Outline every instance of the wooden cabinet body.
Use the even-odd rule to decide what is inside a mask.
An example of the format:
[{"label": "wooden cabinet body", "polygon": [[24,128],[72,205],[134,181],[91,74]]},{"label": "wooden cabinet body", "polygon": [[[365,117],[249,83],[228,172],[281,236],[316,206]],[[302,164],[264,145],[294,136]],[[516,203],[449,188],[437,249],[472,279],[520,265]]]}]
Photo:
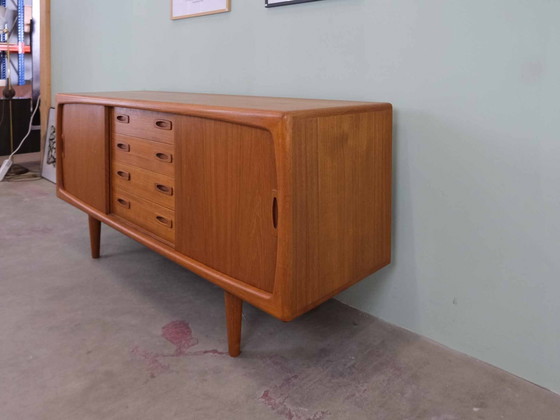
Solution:
[{"label": "wooden cabinet body", "polygon": [[391,104],[156,92],[115,92],[94,94],[58,94],[58,196],[89,214],[92,236],[98,235],[97,222],[102,222],[118,230],[223,288],[227,294],[228,315],[237,319],[238,303],[246,301],[282,320],[289,321],[316,306],[390,262],[392,109]]}]

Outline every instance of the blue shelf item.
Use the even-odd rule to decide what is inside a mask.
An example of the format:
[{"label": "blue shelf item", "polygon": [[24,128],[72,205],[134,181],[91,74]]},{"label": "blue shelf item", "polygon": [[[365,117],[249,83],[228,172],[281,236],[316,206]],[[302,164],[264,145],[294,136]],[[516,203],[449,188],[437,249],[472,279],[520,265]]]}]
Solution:
[{"label": "blue shelf item", "polygon": [[24,15],[24,0],[18,0],[17,7],[17,18],[18,34],[17,38],[18,44],[18,85],[25,85],[25,54],[24,50],[25,46],[24,29],[25,22]]},{"label": "blue shelf item", "polygon": [[[0,79],[6,79],[7,70],[6,65],[6,52],[2,51],[1,53],[0,51]],[[0,42],[6,42],[6,36],[3,32],[0,36]],[[6,7],[6,0],[0,0],[0,6],[2,6]],[[0,29],[4,29],[5,28],[0,28]]]}]

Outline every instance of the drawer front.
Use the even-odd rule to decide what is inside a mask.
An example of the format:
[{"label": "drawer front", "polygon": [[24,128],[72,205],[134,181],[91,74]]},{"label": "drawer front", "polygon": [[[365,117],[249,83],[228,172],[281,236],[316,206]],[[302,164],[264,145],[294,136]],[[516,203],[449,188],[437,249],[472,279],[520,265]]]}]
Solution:
[{"label": "drawer front", "polygon": [[112,166],[111,179],[113,188],[123,189],[138,196],[168,208],[174,211],[175,205],[175,191],[174,178],[137,167],[128,165],[120,162],[113,162]]},{"label": "drawer front", "polygon": [[145,229],[155,235],[165,240],[174,244],[175,240],[175,224],[174,211],[151,202],[129,193],[121,189],[113,188],[111,204],[113,213]]},{"label": "drawer front", "polygon": [[159,113],[141,110],[122,108],[114,108],[112,115],[112,126],[113,134],[122,134],[170,144],[174,144],[176,128],[176,116],[172,114]]},{"label": "drawer front", "polygon": [[119,162],[135,166],[168,176],[174,177],[174,147],[170,145],[141,139],[122,135],[114,135],[111,141],[112,158],[114,162]]}]

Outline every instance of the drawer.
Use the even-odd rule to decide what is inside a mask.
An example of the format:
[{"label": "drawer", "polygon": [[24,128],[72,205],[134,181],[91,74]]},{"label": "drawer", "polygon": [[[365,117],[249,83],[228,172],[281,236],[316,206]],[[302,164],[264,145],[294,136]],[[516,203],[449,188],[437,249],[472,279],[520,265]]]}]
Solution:
[{"label": "drawer", "polygon": [[111,181],[113,188],[123,189],[140,197],[173,210],[175,207],[175,191],[174,178],[137,167],[128,165],[121,162],[113,161],[111,173]]},{"label": "drawer", "polygon": [[143,168],[154,172],[173,177],[174,175],[174,147],[170,145],[122,135],[114,135],[112,139],[112,157],[113,161],[127,164]]},{"label": "drawer", "polygon": [[175,226],[174,211],[161,206],[117,188],[113,188],[111,204],[113,213],[145,229],[151,233],[171,243],[175,243]]},{"label": "drawer", "polygon": [[175,115],[134,109],[115,107],[112,113],[112,129],[114,134],[122,134],[170,144],[174,144],[176,128],[176,123],[178,120]]}]

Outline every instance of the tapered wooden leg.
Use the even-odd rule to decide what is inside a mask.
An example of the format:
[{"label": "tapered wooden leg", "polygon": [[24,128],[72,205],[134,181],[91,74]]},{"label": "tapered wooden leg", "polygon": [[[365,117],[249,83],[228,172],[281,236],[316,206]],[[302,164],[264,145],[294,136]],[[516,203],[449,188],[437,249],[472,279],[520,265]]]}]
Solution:
[{"label": "tapered wooden leg", "polygon": [[228,340],[228,349],[230,357],[237,357],[240,353],[241,330],[242,320],[242,309],[243,301],[237,297],[225,291],[225,302],[226,316]]},{"label": "tapered wooden leg", "polygon": [[95,259],[100,257],[100,242],[101,222],[93,217],[88,215],[89,228],[91,249],[91,256]]}]

